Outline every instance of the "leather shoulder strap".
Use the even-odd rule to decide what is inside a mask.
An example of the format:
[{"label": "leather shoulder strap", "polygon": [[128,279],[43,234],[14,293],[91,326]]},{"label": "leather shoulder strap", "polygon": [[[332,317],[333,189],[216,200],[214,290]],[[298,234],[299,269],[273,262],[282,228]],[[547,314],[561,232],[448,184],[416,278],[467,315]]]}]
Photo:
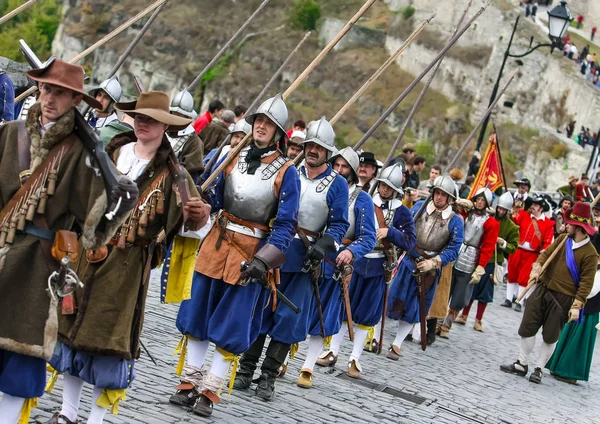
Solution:
[{"label": "leather shoulder strap", "polygon": [[534,233],[536,237],[537,237],[540,244],[540,249],[542,246],[542,235],[538,224],[536,219],[532,217],[531,222],[534,229]]},{"label": "leather shoulder strap", "polygon": [[[374,204],[374,208],[376,217],[379,227],[380,228],[388,228],[388,226],[386,222],[384,217],[382,208]],[[389,249],[390,245],[390,241],[385,238],[381,240],[381,241],[385,249]]]},{"label": "leather shoulder strap", "polygon": [[18,122],[18,155],[20,172],[26,171],[30,169],[31,155],[30,147],[31,143],[31,140],[26,130],[26,121],[22,120]]}]

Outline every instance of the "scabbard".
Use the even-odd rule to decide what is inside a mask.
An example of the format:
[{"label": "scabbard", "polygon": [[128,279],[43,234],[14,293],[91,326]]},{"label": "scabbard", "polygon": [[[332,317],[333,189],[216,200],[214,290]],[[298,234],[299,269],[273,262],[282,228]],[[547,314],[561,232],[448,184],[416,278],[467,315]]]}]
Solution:
[{"label": "scabbard", "polygon": [[[288,298],[278,289],[276,289],[277,299],[283,303],[291,309],[294,313],[299,314],[302,310],[298,307]],[[270,290],[266,285],[266,283],[260,280],[254,279],[253,279],[249,281],[259,284],[266,289]]]},{"label": "scabbard", "polygon": [[323,314],[322,306],[319,287],[318,277],[314,270],[311,279],[313,286],[313,291],[316,301],[320,327],[321,337],[325,338],[325,330]]},{"label": "scabbard", "polygon": [[386,284],[386,286],[384,296],[383,312],[382,313],[381,326],[379,338],[378,350],[378,354],[381,354],[382,350],[384,334],[385,324],[387,312],[387,306],[389,294],[389,284]]},{"label": "scabbard", "polygon": [[343,283],[343,290],[346,312],[347,318],[348,332],[350,341],[354,342],[354,332],[352,315],[350,298],[349,291],[349,285],[353,274],[351,274],[344,279]]},{"label": "scabbard", "polygon": [[418,273],[415,277],[416,277],[418,288],[419,303],[420,309],[419,313],[420,319],[421,343],[421,347],[422,351],[425,351],[427,347],[426,334],[426,313],[427,315],[426,306],[426,292],[424,289],[424,284],[422,274]]}]

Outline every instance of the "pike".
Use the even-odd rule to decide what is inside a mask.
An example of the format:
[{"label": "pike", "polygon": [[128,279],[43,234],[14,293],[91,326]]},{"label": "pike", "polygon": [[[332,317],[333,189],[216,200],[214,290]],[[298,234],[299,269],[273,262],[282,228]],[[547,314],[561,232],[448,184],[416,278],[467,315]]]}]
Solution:
[{"label": "pike", "polygon": [[[320,64],[325,57],[358,20],[369,8],[376,0],[367,0],[361,8],[345,25],[338,33],[313,60],[308,66],[295,80],[282,95],[283,100],[287,99],[319,64]],[[205,193],[217,177],[238,155],[250,142],[251,135],[249,132],[237,146],[230,151],[228,155],[201,186],[201,191]]]},{"label": "pike", "polygon": [[[309,37],[313,31],[309,31],[297,45],[284,61],[279,68],[267,83],[262,90],[247,109],[248,110],[247,114],[250,114],[258,104],[265,94],[287,66],[291,60],[304,43]],[[226,137],[219,146],[217,151],[209,161],[205,167],[205,172],[210,172],[215,162],[220,156],[223,149],[230,141],[230,137]]]},{"label": "pike", "polygon": [[0,18],[0,25],[4,24],[7,21],[21,12],[25,10],[35,4],[38,0],[29,0],[6,14]]},{"label": "pike", "polygon": [[[140,12],[132,18],[118,27],[110,33],[85,50],[68,61],[69,64],[74,64],[86,57],[92,52],[110,41],[126,29],[152,11],[166,3],[167,0],[157,0],[157,1]],[[37,91],[37,85],[24,92],[15,99],[15,103],[19,102]]]},{"label": "pike", "polygon": [[[395,152],[399,146],[413,118],[421,104],[427,92],[442,64],[444,57],[442,57],[437,63],[435,67],[424,86],[408,116],[403,124],[399,134],[385,160],[383,167],[384,168],[388,166]],[[456,35],[458,30],[462,24],[472,4],[472,0],[469,0],[462,15],[459,20],[453,35]],[[371,190],[371,195],[375,188],[374,184]]]},{"label": "pike", "polygon": [[236,32],[229,40],[213,58],[205,67],[195,79],[187,86],[186,90],[191,91],[193,87],[195,87],[201,79],[215,64],[229,48],[232,44],[269,2],[271,0],[264,0],[256,10]]},{"label": "pike", "polygon": [[490,0],[477,11],[467,24],[466,24],[453,36],[439,53],[413,81],[365,134],[354,146],[354,150],[358,150],[374,132],[379,127],[414,88],[436,64],[461,37],[479,17],[484,12],[491,2]]},{"label": "pike", "polygon": [[[383,73],[408,47],[435,17],[435,13],[419,25],[393,54],[377,69],[342,107],[333,117],[329,122],[333,126],[341,117],[356,101],[368,88],[371,84],[377,80]],[[304,157],[304,152],[300,152],[294,160],[294,165],[298,166]]]},{"label": "pike", "polygon": [[[555,250],[550,255],[542,266],[539,273],[540,277],[546,270],[550,264],[556,257],[566,243],[568,236],[566,236],[557,246]],[[516,300],[516,304],[520,304],[523,299],[526,295],[537,282],[537,279],[529,282],[524,291],[520,294]],[[593,210],[594,206],[600,201],[600,192],[594,199],[590,205],[590,209]],[[593,218],[593,212],[592,215]]]}]

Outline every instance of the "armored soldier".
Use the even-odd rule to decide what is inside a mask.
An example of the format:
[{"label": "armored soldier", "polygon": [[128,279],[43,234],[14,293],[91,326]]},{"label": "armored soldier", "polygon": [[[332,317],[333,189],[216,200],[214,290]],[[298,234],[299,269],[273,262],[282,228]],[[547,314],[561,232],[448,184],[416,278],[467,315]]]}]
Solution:
[{"label": "armored soldier", "polygon": [[249,388],[267,336],[271,337],[261,369],[261,374],[256,391],[257,395],[266,400],[272,399],[275,379],[292,346],[306,339],[312,323],[312,306],[317,301],[312,299],[320,294],[316,290],[317,279],[321,273],[321,262],[326,254],[336,252],[336,244],[340,244],[349,225],[347,220],[348,208],[348,185],[327,161],[335,151],[334,143],[335,137],[333,129],[324,116],[321,120],[311,122],[308,127],[307,138],[303,143],[306,159],[299,171],[301,186],[301,205],[298,211],[297,233],[291,243],[286,256],[286,261],[281,268],[281,279],[280,290],[302,311],[297,315],[286,306],[279,304],[274,312],[271,308],[264,309],[261,335],[242,357],[234,388],[245,389]]},{"label": "armored soldier", "polygon": [[441,268],[451,262],[455,261],[463,241],[463,219],[453,211],[451,202],[456,199],[456,186],[450,177],[445,175],[437,178],[433,185],[431,198],[424,206],[422,201],[417,202],[411,210],[414,218],[417,241],[415,246],[409,250],[400,263],[391,285],[387,307],[387,317],[398,322],[398,328],[395,339],[386,357],[393,360],[399,360],[401,344],[412,329],[414,323],[420,322],[422,327],[425,325],[425,318],[433,300]]},{"label": "armored soldier", "polygon": [[[554,221],[545,215],[550,209],[548,202],[543,197],[528,198],[525,204],[525,209],[521,209],[512,219],[520,227],[519,244],[517,250],[508,258],[508,277],[505,302],[500,305],[511,308],[515,298],[520,295],[527,285],[532,266],[541,252],[545,250],[551,244],[554,237]],[[521,312],[521,304],[515,304],[515,311]]]},{"label": "armored soldier", "polygon": [[[101,424],[107,407],[125,398],[125,392],[135,378],[135,361],[140,355],[140,335],[144,320],[144,310],[151,268],[161,261],[161,251],[155,251],[157,235],[164,230],[169,241],[179,232],[189,237],[202,238],[208,231],[200,229],[208,222],[210,207],[200,199],[189,173],[184,176],[193,198],[182,206],[173,188],[177,170],[169,157],[172,148],[164,136],[167,127],[184,128],[192,120],[173,116],[169,111],[169,96],[162,92],[146,92],[133,102],[116,104],[116,108],[134,118],[135,131],[115,137],[106,148],[120,172],[135,180],[142,195],[127,220],[105,247],[82,254],[72,268],[78,271],[85,286],[74,291],[73,310],[65,311],[64,302],[59,318],[59,341],[50,363],[57,373],[64,373],[63,407],[46,424],[76,423],[82,390],[85,381],[93,386],[92,409],[88,422]],[[185,207],[187,220],[182,228],[183,209]]]},{"label": "armored soldier", "polygon": [[116,76],[114,76],[102,82],[99,87],[91,90],[89,94],[101,103],[102,107],[93,110],[88,117],[88,121],[91,126],[96,129],[99,130],[111,122],[119,119],[118,118],[115,108],[115,104],[121,100],[122,88]]},{"label": "armored soldier", "polygon": [[507,192],[500,196],[497,203],[494,219],[498,221],[500,225],[499,233],[495,243],[495,252],[485,267],[485,272],[479,283],[475,285],[469,304],[464,309],[454,322],[465,326],[469,312],[474,300],[478,301],[476,319],[474,325],[474,330],[483,332],[482,320],[487,304],[493,302],[494,288],[494,284],[500,284],[502,280],[502,273],[498,274],[498,268],[503,269],[501,265],[505,262],[505,257],[515,252],[519,239],[519,227],[514,223],[510,217],[513,205],[513,198],[512,194]]},{"label": "armored soldier", "polygon": [[[85,149],[96,140],[84,140],[75,133],[76,106],[83,100],[96,109],[101,104],[84,92],[82,68],[56,59],[43,68],[29,71],[28,76],[39,84],[39,100],[29,111],[26,121],[14,121],[0,126],[0,377],[0,392],[4,393],[0,406],[0,419],[6,423],[27,422],[30,409],[35,403],[35,399],[43,394],[46,377],[46,362],[53,354],[58,334],[58,297],[71,294],[77,281],[71,276],[66,280],[66,263],[77,255],[76,236],[68,231],[76,220],[83,231],[79,241],[84,248],[92,249],[102,246],[112,237],[137,201],[138,189],[130,179],[122,177],[115,192],[107,194],[102,178],[96,175],[96,170],[85,165],[89,154],[98,158],[97,152]],[[107,219],[109,200],[113,202],[121,197],[120,207],[111,221]],[[63,278],[59,276],[59,261],[63,261],[61,267]]]},{"label": "armored soldier", "polygon": [[204,165],[207,166],[212,161],[211,169],[206,169],[202,176],[201,180],[205,180],[209,176],[219,163],[228,153],[230,149],[238,145],[248,133],[252,132],[252,128],[245,119],[241,119],[235,124],[233,129],[229,133],[222,148],[218,158],[213,159],[213,156],[217,154],[219,150],[219,146],[210,151],[204,160]]},{"label": "armored soldier", "polygon": [[[405,177],[404,161],[400,161],[380,172],[381,176],[377,178],[377,191],[373,198],[374,208],[372,217],[376,232],[377,243],[373,249],[361,257],[355,258],[354,269],[349,289],[352,319],[359,327],[354,333],[353,351],[348,363],[348,376],[359,379],[361,370],[359,361],[365,341],[369,333],[374,331],[374,326],[383,318],[385,291],[392,278],[392,270],[396,267],[397,257],[396,248],[405,251],[413,247],[416,240],[413,220],[408,208],[402,204],[401,196],[403,195],[402,185]],[[338,353],[345,334],[345,326],[333,337],[330,350],[321,355],[317,363],[322,366],[334,366],[337,361]],[[368,212],[366,206],[359,209],[355,205],[353,215],[360,217]],[[363,228],[364,217],[356,222],[356,228]],[[365,191],[358,196],[357,205],[361,197],[367,197]],[[363,242],[359,238],[356,243]]]},{"label": "armored soldier", "polygon": [[[182,380],[170,402],[184,406],[192,406],[194,413],[203,416],[211,416],[214,403],[219,403],[219,393],[226,374],[233,361],[235,367],[240,355],[249,349],[259,335],[262,321],[261,311],[272,306],[275,299],[269,299],[274,291],[278,273],[277,269],[285,260],[285,254],[293,238],[297,220],[300,189],[298,174],[292,163],[283,156],[277,145],[285,136],[284,126],[288,116],[286,107],[280,94],[263,103],[254,114],[244,117],[252,126],[252,141],[228,165],[216,180],[211,197],[213,212],[218,214],[216,223],[201,246],[194,273],[191,299],[182,302],[177,319],[177,328],[183,335],[182,343],[189,352]],[[209,372],[203,367],[210,342],[217,346]],[[185,347],[181,354],[183,363]]]},{"label": "armored soldier", "polygon": [[486,213],[486,209],[491,206],[492,194],[488,188],[481,188],[474,193],[470,200],[462,199],[457,200],[459,209],[465,220],[464,225],[464,240],[453,268],[450,295],[449,311],[441,327],[439,337],[448,338],[448,334],[459,310],[466,306],[470,301],[474,285],[478,284],[485,273],[485,267],[493,256],[500,227],[499,222]]}]

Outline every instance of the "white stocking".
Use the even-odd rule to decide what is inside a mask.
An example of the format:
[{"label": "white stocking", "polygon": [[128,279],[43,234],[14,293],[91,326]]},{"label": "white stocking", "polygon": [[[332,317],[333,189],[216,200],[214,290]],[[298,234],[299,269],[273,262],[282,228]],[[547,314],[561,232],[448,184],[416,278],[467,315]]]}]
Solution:
[{"label": "white stocking", "polygon": [[381,319],[376,326],[374,328],[374,338],[380,343],[384,342],[382,340],[378,340],[381,333]]},{"label": "white stocking", "polygon": [[358,361],[362,353],[365,341],[368,335],[369,331],[366,329],[359,328],[354,331],[354,335],[353,350],[349,361],[355,360]]},{"label": "white stocking", "polygon": [[401,347],[402,343],[413,327],[413,324],[407,322],[399,319],[398,324],[398,330],[394,341],[393,344],[399,348]]},{"label": "white stocking", "polygon": [[92,396],[91,410],[90,415],[87,421],[88,424],[102,424],[107,409],[97,405],[97,402],[103,393],[104,389],[100,388],[94,387],[93,391]]},{"label": "white stocking", "polygon": [[215,350],[211,366],[210,373],[220,378],[225,378],[231,362],[231,360],[225,360],[225,358],[219,351]]},{"label": "white stocking", "polygon": [[71,421],[75,422],[77,419],[84,382],[83,380],[67,373],[64,374],[63,395],[63,399],[62,408],[60,413]]},{"label": "white stocking", "polygon": [[187,349],[188,354],[187,361],[188,364],[201,369],[204,364],[206,356],[210,343],[209,341],[200,341],[189,339]]},{"label": "white stocking", "polygon": [[557,343],[549,344],[543,341],[540,347],[538,355],[537,363],[536,367],[541,369],[545,368],[546,364],[552,355],[555,349]]},{"label": "white stocking", "polygon": [[320,336],[316,336],[310,335],[308,342],[308,349],[305,361],[302,368],[305,369],[313,370],[315,364],[317,359],[323,348],[324,344],[324,339]]},{"label": "white stocking", "polygon": [[340,330],[337,334],[333,336],[330,345],[330,349],[336,357],[339,353],[340,348],[347,330],[347,325],[343,324]]},{"label": "white stocking", "polygon": [[4,392],[2,400],[0,403],[0,419],[4,423],[17,423],[21,415],[24,403],[26,399],[17,397],[13,397],[5,393]]},{"label": "white stocking", "polygon": [[527,365],[529,357],[535,346],[535,336],[533,337],[521,337],[519,357],[519,362],[523,365]]},{"label": "white stocking", "polygon": [[516,283],[508,282],[506,288],[506,299],[512,302],[515,297],[517,297],[518,293],[519,287],[518,283]]}]

